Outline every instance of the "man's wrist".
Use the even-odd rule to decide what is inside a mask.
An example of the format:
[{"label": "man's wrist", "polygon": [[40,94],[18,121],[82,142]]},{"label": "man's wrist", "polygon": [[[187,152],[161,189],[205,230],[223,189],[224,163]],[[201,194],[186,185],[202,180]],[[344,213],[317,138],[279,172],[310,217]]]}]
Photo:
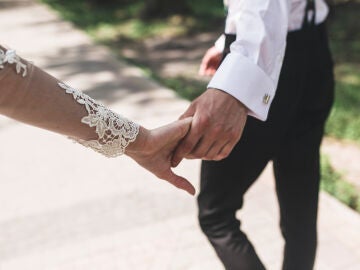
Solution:
[{"label": "man's wrist", "polygon": [[215,88],[208,88],[207,91],[211,91],[223,93],[225,95],[226,95],[233,100],[238,103],[239,107],[239,108],[244,114],[248,114],[249,112],[249,111],[248,107],[235,97],[229,93],[221,89]]}]

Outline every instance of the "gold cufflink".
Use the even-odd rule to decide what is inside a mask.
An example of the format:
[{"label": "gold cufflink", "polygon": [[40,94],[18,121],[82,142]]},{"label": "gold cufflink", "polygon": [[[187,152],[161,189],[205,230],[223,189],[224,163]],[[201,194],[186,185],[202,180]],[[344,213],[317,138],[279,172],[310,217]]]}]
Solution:
[{"label": "gold cufflink", "polygon": [[268,104],[270,100],[270,95],[269,94],[265,94],[263,98],[263,102],[264,104]]}]

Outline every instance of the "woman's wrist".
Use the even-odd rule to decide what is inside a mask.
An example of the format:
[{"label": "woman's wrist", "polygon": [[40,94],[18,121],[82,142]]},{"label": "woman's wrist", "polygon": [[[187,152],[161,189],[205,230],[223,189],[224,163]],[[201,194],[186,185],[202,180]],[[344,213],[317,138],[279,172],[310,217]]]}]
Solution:
[{"label": "woman's wrist", "polygon": [[150,131],[145,128],[141,126],[139,126],[139,132],[135,140],[135,141],[132,142],[126,147],[125,152],[126,155],[131,156],[137,153],[146,151],[146,147],[148,144],[149,137],[150,133]]}]

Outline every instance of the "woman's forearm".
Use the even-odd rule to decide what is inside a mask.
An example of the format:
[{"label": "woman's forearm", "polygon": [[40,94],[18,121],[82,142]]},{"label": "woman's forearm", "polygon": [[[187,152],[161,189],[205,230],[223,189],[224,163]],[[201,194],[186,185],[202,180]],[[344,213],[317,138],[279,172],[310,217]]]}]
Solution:
[{"label": "woman's forearm", "polygon": [[7,76],[0,81],[0,112],[5,115],[16,120],[69,136],[85,139],[96,139],[95,129],[80,123],[82,118],[88,115],[85,107],[80,105],[75,102],[72,96],[64,94],[64,90],[59,87],[56,80],[48,74],[35,67],[31,67],[29,78],[17,78],[18,75],[12,70]]},{"label": "woman's forearm", "polygon": [[[111,111],[102,105],[81,92],[59,81],[44,71],[22,59],[15,60],[5,53],[5,57],[2,57],[2,69],[0,69],[0,113],[16,120],[65,135],[73,138],[81,143],[91,147],[106,155],[116,156],[123,153],[127,145],[131,142],[135,140],[139,130],[139,126],[132,122]],[[0,48],[4,52],[4,48]]]}]

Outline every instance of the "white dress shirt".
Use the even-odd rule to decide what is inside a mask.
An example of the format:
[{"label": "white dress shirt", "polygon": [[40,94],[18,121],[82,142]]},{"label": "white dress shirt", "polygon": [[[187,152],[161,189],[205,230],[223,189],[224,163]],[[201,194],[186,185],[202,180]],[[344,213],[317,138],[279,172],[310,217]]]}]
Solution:
[{"label": "white dress shirt", "polygon": [[[236,34],[236,41],[231,44],[229,53],[220,66],[207,87],[212,88],[219,89],[228,93],[236,98],[244,104],[249,110],[249,115],[253,116],[264,121],[266,120],[271,103],[275,95],[285,51],[287,33],[293,31],[301,29],[306,4],[306,0],[228,0],[224,3],[228,6],[228,15],[226,20],[225,33],[230,34]],[[324,21],[328,13],[328,7],[323,0],[315,0],[316,8],[316,23],[318,24]],[[216,47],[223,50],[224,37],[221,37],[216,43]]]}]

